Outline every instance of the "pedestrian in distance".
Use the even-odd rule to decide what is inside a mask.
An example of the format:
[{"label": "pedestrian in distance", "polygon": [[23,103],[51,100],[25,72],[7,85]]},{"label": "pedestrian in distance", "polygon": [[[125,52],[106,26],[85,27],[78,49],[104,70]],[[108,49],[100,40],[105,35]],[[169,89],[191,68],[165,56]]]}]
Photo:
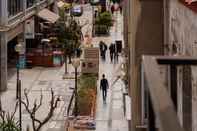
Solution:
[{"label": "pedestrian in distance", "polygon": [[103,73],[102,78],[100,82],[100,90],[102,90],[103,102],[106,103],[107,93],[107,89],[109,89],[109,86],[108,81],[105,77],[105,73],[104,75]]},{"label": "pedestrian in distance", "polygon": [[112,42],[110,46],[109,45],[110,57],[112,63],[113,61],[115,49],[114,51],[114,44]]},{"label": "pedestrian in distance", "polygon": [[114,14],[114,13],[115,8],[113,4],[111,7],[111,13]]},{"label": "pedestrian in distance", "polygon": [[119,50],[117,44],[118,43],[114,44],[114,63],[118,63],[119,51],[118,53]]},{"label": "pedestrian in distance", "polygon": [[100,41],[99,45],[100,49],[100,52],[102,60],[105,61],[106,56],[107,46],[103,41]]},{"label": "pedestrian in distance", "polygon": [[122,14],[122,7],[123,6],[119,5],[120,14]]},{"label": "pedestrian in distance", "polygon": [[106,54],[107,48],[108,48],[106,44],[104,42],[103,54],[103,59],[105,62],[106,58]]},{"label": "pedestrian in distance", "polygon": [[100,55],[102,58],[103,52],[102,54],[103,46],[103,42],[101,40],[99,43]]}]

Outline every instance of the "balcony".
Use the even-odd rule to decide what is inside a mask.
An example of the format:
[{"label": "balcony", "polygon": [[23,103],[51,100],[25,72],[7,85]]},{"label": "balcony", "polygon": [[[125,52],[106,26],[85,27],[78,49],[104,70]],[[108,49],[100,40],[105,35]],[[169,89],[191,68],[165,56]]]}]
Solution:
[{"label": "balcony", "polygon": [[41,1],[37,3],[32,5],[30,4],[28,8],[24,11],[19,13],[16,15],[9,18],[8,19],[8,26],[10,27],[14,27],[18,24],[32,16],[36,14],[36,11],[37,13],[40,9],[41,10],[54,2],[56,0],[39,0]]},{"label": "balcony", "polygon": [[[191,121],[192,115],[191,110],[187,110],[192,108],[192,104],[188,101],[192,100],[187,97],[191,98],[192,97],[191,90],[189,94],[184,91],[188,92],[189,88],[188,86],[183,87],[183,108],[187,108],[188,109],[183,111],[183,125],[181,125],[177,115],[177,96],[178,94],[177,89],[177,85],[172,84],[175,79],[174,80],[175,75],[173,75],[173,70],[179,66],[187,67],[196,66],[197,64],[197,59],[190,57],[165,56],[143,56],[142,60],[142,64],[144,69],[144,74],[145,78],[144,80],[144,84],[148,92],[148,97],[146,102],[147,108],[147,112],[148,120],[147,125],[148,131],[157,131],[158,129],[164,131],[184,131],[184,129],[189,130],[190,127],[191,129]],[[165,65],[169,66],[172,74],[171,74],[171,90],[169,93],[169,88],[164,84],[164,80],[162,79],[160,69],[160,65]],[[183,80],[191,80],[186,78],[187,76],[188,78],[188,70],[186,69],[187,71],[184,71]],[[185,78],[184,75],[187,75]],[[190,118],[187,117],[189,116]]]}]

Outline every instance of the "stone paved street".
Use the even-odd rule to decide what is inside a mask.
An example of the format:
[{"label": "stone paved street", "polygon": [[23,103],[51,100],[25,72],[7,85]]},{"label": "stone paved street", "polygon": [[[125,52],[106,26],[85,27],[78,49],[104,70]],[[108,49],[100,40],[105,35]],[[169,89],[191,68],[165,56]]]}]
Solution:
[{"label": "stone paved street", "polygon": [[[50,93],[50,89],[52,88],[57,96],[61,96],[61,102],[59,102],[57,109],[56,109],[53,117],[50,121],[42,130],[43,131],[47,130],[48,131],[56,129],[58,131],[64,130],[64,123],[66,110],[73,90],[68,87],[74,87],[74,80],[72,79],[67,79],[63,80],[62,78],[64,71],[64,66],[60,68],[44,68],[38,67],[31,69],[20,70],[20,75],[22,82],[22,90],[27,89],[29,93],[28,94],[30,103],[33,104],[33,103],[35,99],[39,100],[40,96],[40,90],[42,90],[43,96],[43,104],[36,115],[39,119],[43,119],[47,114],[47,112],[49,108],[49,104],[51,96]],[[9,111],[13,111],[14,107],[14,103],[16,102],[15,96],[16,92],[16,75],[15,75],[10,78],[10,79],[8,83],[9,86],[7,91],[3,93],[2,93],[1,97],[3,108],[4,110]],[[30,125],[31,121],[28,114],[23,107],[22,109],[23,115],[22,113],[23,123],[23,129],[25,129],[26,125]],[[71,64],[69,67],[69,74],[72,74],[73,70]],[[16,119],[18,119],[18,110],[16,114]],[[24,100],[24,95],[22,97]]]},{"label": "stone paved street", "polygon": [[[123,92],[124,84],[122,80],[116,78],[120,75],[121,67],[122,63],[124,62],[124,58],[120,56],[119,63],[115,64],[111,63],[109,57],[109,49],[107,53],[107,58],[106,62],[102,62],[100,59],[100,70],[99,75],[100,73],[100,80],[101,78],[103,73],[106,74],[106,78],[108,79],[110,86],[110,88],[108,92],[107,100],[106,104],[103,103],[101,91],[98,91],[97,102],[96,121],[96,131],[128,131],[128,121],[127,121],[123,111]],[[108,45],[116,40],[123,40],[122,31],[123,27],[122,18],[122,16],[118,13],[114,15],[115,22],[114,25],[111,30],[110,34],[112,34],[108,37],[97,37],[93,38],[94,46],[98,47],[98,44],[100,40],[104,40]],[[99,90],[99,82],[98,84],[98,90]]]}]

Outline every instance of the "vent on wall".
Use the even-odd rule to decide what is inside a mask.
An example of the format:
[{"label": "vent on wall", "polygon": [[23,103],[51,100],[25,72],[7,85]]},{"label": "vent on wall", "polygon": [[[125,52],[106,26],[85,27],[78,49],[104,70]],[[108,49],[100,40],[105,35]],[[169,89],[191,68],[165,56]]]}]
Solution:
[{"label": "vent on wall", "polygon": [[197,0],[179,0],[180,2],[190,9],[197,13]]}]

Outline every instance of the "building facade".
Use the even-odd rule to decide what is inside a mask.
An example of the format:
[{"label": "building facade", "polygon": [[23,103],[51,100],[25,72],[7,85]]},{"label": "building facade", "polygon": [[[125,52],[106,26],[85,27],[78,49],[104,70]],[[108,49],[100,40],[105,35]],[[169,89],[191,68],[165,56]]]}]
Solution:
[{"label": "building facade", "polygon": [[35,20],[34,18],[41,10],[48,7],[52,7],[54,4],[55,0],[5,0],[1,0],[0,3],[0,57],[1,55],[0,64],[0,90],[2,91],[6,90],[7,86],[8,72],[8,62],[10,61],[9,57],[14,57],[13,53],[14,47],[17,43],[21,43],[22,44],[24,49],[23,48],[22,55],[26,54],[25,53],[26,45],[26,36],[27,36],[26,32],[27,28],[26,24],[31,22],[31,20],[33,24]]},{"label": "building facade", "polygon": [[[132,0],[126,2],[125,7],[130,8],[125,10],[125,20],[128,20],[128,23],[125,23],[125,42],[128,43],[129,51],[129,61],[128,65],[129,71],[128,70],[130,94],[132,102],[132,110],[131,131],[142,131],[147,129],[147,116],[145,107],[145,103],[146,99],[144,95],[143,70],[141,64],[142,55],[154,55],[177,56],[191,56],[195,57],[197,54],[196,47],[197,25],[196,21],[197,17],[197,2],[193,1],[189,2],[184,0],[150,0],[152,1],[144,0]],[[167,67],[163,68],[165,84],[169,89],[169,93],[174,101],[175,108],[177,112],[180,122],[184,129],[188,131],[197,131],[197,121],[196,117],[197,113],[196,108],[197,110],[196,91],[197,87],[196,81],[197,83],[196,67],[185,66],[175,67],[172,71]],[[172,86],[175,87],[175,93],[172,93],[171,90]]]}]

